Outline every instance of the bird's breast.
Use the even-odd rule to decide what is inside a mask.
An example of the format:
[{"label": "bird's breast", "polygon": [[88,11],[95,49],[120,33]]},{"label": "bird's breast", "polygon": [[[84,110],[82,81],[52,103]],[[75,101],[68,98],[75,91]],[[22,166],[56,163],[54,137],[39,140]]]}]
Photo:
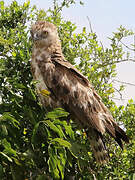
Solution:
[{"label": "bird's breast", "polygon": [[34,80],[38,81],[37,82],[36,86],[36,90],[38,94],[40,100],[43,105],[43,106],[48,107],[46,106],[52,107],[54,108],[59,107],[59,103],[55,100],[50,97],[52,96],[50,93],[50,96],[46,97],[43,95],[42,94],[43,91],[48,91],[49,93],[49,87],[51,86],[50,82],[53,75],[54,68],[54,64],[51,63],[50,58],[49,58],[45,55],[42,54],[44,53],[37,54],[33,53],[31,63],[31,69],[33,76]]}]

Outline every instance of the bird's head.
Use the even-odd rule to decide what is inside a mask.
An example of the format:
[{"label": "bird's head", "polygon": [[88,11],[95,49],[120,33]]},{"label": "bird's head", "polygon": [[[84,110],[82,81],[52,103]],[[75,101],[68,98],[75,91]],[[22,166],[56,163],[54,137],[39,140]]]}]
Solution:
[{"label": "bird's head", "polygon": [[57,41],[58,37],[57,29],[55,25],[49,22],[45,21],[37,21],[36,23],[32,25],[31,30],[31,36],[34,43],[45,47],[48,47]]}]

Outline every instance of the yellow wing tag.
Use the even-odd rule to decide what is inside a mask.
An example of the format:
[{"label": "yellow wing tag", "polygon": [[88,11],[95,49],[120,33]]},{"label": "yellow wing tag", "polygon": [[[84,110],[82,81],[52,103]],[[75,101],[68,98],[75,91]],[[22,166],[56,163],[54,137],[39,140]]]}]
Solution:
[{"label": "yellow wing tag", "polygon": [[48,96],[51,94],[48,90],[44,89],[39,92],[42,94],[42,95],[47,97]]}]

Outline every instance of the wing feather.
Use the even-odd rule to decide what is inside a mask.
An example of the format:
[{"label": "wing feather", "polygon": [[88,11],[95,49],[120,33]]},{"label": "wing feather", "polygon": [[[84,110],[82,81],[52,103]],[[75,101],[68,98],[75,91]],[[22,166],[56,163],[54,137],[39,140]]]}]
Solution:
[{"label": "wing feather", "polygon": [[115,123],[111,114],[107,108],[102,102],[101,97],[97,94],[95,90],[86,77],[85,77],[72,65],[67,61],[54,58],[54,59],[50,60],[53,62],[45,63],[42,61],[40,61],[40,65],[39,68],[40,68],[44,78],[44,80],[53,97],[53,99],[55,95],[56,101],[59,101],[62,106],[68,111],[72,114],[74,114],[74,118],[82,127],[86,129],[89,127],[93,128],[100,133],[103,134],[107,132],[114,138],[122,148],[122,144],[121,139],[125,141],[126,142],[128,142],[128,138],[123,130]]},{"label": "wing feather", "polygon": [[68,68],[69,70],[73,72],[80,78],[81,78],[82,81],[86,83],[87,86],[89,86],[89,82],[87,78],[81,73],[72,65],[68,62],[69,61],[63,60],[63,61],[58,59],[54,59],[52,62],[56,64],[56,63],[60,65],[61,66]]},{"label": "wing feather", "polygon": [[[111,114],[107,107],[102,103],[101,97],[97,94],[95,90],[90,83],[87,78],[82,75],[76,68],[67,61],[63,61],[57,60],[55,58],[55,65],[58,72],[57,77],[60,71],[61,73],[62,71],[62,80],[58,82],[59,86],[60,88],[61,86],[61,92],[60,94],[60,90],[56,95],[60,97],[66,106],[68,106],[69,111],[73,114],[75,114],[75,117],[78,117],[80,123],[81,121],[83,127],[88,127],[88,126],[92,127],[102,134],[106,131],[116,140],[122,148],[122,144],[121,139],[128,143],[129,142],[128,138],[123,130],[115,123]],[[53,92],[57,91],[57,87],[55,87]]]}]

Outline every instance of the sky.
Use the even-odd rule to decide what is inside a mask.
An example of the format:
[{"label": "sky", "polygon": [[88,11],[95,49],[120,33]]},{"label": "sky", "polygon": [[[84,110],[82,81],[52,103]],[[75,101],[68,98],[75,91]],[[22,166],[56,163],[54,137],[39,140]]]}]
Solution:
[{"label": "sky", "polygon": [[[63,12],[63,16],[65,20],[70,20],[77,25],[78,29],[77,28],[78,33],[83,27],[87,27],[87,28],[89,32],[89,23],[87,18],[88,16],[91,22],[93,31],[97,34],[100,41],[102,41],[103,45],[106,47],[108,46],[110,41],[109,41],[108,37],[112,37],[112,32],[116,32],[120,25],[121,25],[127,28],[128,29],[132,29],[134,33],[135,31],[135,0],[128,0],[130,1],[124,0],[84,0],[84,6],[80,6],[78,2],[76,5],[73,5],[69,8],[64,8]],[[122,63],[117,66],[117,74],[118,72],[116,79],[120,81],[135,84],[135,62],[129,62],[127,63]],[[132,99],[135,100],[135,86],[127,85],[126,84],[126,88],[123,94],[123,101],[115,100],[118,105],[122,104],[126,104],[128,99]],[[54,0],[31,0],[31,5],[35,5],[38,7],[37,8],[46,10],[50,7],[52,7],[53,1]],[[133,39],[130,38],[125,40],[128,44],[132,44],[134,43]],[[9,4],[13,1],[11,0],[4,0],[5,4]],[[16,0],[21,4],[25,2],[25,0],[24,0]],[[117,82],[116,86],[120,84],[118,83]],[[135,56],[134,54],[134,58],[135,60]]]}]

